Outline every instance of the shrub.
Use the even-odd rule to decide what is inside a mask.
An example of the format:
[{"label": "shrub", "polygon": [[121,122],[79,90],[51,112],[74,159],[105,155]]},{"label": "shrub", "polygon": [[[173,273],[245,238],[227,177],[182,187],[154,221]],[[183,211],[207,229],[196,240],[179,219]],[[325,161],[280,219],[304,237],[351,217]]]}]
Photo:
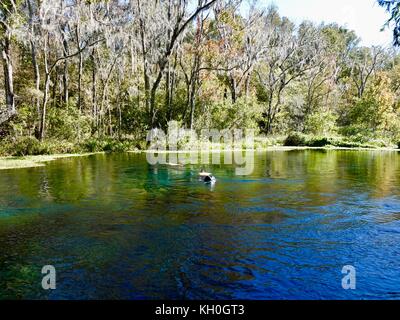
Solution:
[{"label": "shrub", "polygon": [[381,147],[384,146],[379,144],[372,142],[374,141],[366,142],[362,142],[356,137],[352,138],[348,138],[336,137],[336,138],[332,140],[332,145],[343,148],[369,148],[373,149],[374,148]]},{"label": "shrub", "polygon": [[26,136],[15,139],[9,140],[4,140],[0,145],[0,154],[6,156],[17,156],[40,155],[58,154],[75,153],[80,152],[79,148],[72,143],[67,141],[47,140],[42,142],[38,140],[34,137]]},{"label": "shrub", "polygon": [[219,101],[210,103],[200,114],[199,110],[196,117],[195,128],[204,128],[206,127],[221,130],[229,128],[258,128],[258,121],[262,113],[260,104],[256,100],[250,99],[240,98],[234,103],[228,100]]},{"label": "shrub", "polygon": [[339,138],[340,139],[335,139],[332,144],[337,147],[344,148],[359,148],[363,146],[363,144],[359,142],[355,141],[352,141],[347,139],[343,139]]},{"label": "shrub", "polygon": [[384,139],[373,139],[368,142],[369,145],[380,148],[389,147],[394,145],[388,141]]},{"label": "shrub", "polygon": [[284,146],[306,146],[306,138],[303,134],[295,132],[296,133],[292,133],[285,139],[284,143]]},{"label": "shrub", "polygon": [[324,138],[320,138],[316,137],[318,138],[314,138],[307,142],[306,143],[307,146],[314,147],[324,147],[332,144],[332,143],[329,138],[323,137]]},{"label": "shrub", "polygon": [[108,141],[107,141],[103,150],[103,151],[112,152],[124,152],[129,151],[131,147],[131,143],[128,141],[110,140]]},{"label": "shrub", "polygon": [[83,143],[82,148],[84,151],[91,152],[124,152],[135,149],[134,146],[134,141],[127,140],[107,139],[90,139]]},{"label": "shrub", "polygon": [[83,143],[83,149],[88,152],[100,152],[104,150],[105,142],[105,141],[98,139],[89,139]]},{"label": "shrub", "polygon": [[327,111],[321,111],[312,114],[308,117],[305,123],[305,132],[316,135],[328,135],[337,132],[336,121],[337,123],[337,116],[332,113],[333,112]]},{"label": "shrub", "polygon": [[88,117],[79,114],[79,110],[75,108],[64,109],[60,108],[53,108],[49,110],[48,119],[48,136],[56,139],[72,141],[76,141],[81,138],[83,139],[90,136],[91,129],[90,120]]},{"label": "shrub", "polygon": [[146,150],[147,148],[147,143],[144,139],[143,141],[136,142],[135,147],[135,149],[140,150]]},{"label": "shrub", "polygon": [[60,141],[56,140],[50,140],[42,143],[43,147],[47,147],[48,148],[50,153],[55,154],[68,154],[77,153],[81,152],[80,147],[71,142],[63,140]]},{"label": "shrub", "polygon": [[359,136],[357,136],[350,138],[345,138],[340,136],[330,137],[317,137],[309,135],[305,135],[300,133],[294,133],[289,135],[286,139],[284,143],[285,146],[297,146],[318,147],[322,147],[331,146],[347,148],[370,148],[385,147],[389,145],[388,143],[382,140],[372,140],[366,141]]},{"label": "shrub", "polygon": [[40,141],[33,137],[22,137],[18,139],[12,144],[12,150],[7,151],[9,154],[15,156],[38,155],[50,154],[51,152],[50,148],[46,145],[41,143]]}]

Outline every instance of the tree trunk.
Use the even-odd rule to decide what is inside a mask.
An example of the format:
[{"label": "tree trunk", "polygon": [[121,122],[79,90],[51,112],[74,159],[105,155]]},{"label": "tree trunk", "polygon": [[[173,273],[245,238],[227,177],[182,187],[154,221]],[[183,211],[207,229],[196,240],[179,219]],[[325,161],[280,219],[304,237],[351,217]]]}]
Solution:
[{"label": "tree trunk", "polygon": [[152,87],[150,95],[150,120],[149,124],[150,128],[154,128],[156,117],[155,111],[156,99],[156,94],[158,87],[158,85]]},{"label": "tree trunk", "polygon": [[47,42],[48,44],[48,40],[46,37],[44,47],[44,58],[45,76],[44,97],[43,97],[41,118],[40,131],[40,135],[39,135],[41,142],[45,138],[46,124],[46,119],[47,107],[49,91],[50,83],[50,78],[51,74],[49,69],[48,60],[48,49]]},{"label": "tree trunk", "polygon": [[92,69],[92,113],[94,121],[93,126],[92,132],[94,133],[94,131],[98,126],[98,115],[96,99],[96,73],[95,54],[95,50],[94,48],[91,55]]},{"label": "tree trunk", "polygon": [[165,107],[167,111],[167,121],[168,123],[171,119],[171,78],[171,74],[170,65],[168,62],[168,65],[166,73],[166,81],[165,88],[166,92],[165,101]]},{"label": "tree trunk", "polygon": [[[78,104],[80,112],[82,112],[82,97],[81,99],[82,93],[82,83],[83,63],[83,57],[82,52],[80,52],[78,58],[79,56],[78,71]],[[79,34],[80,30],[79,25],[76,30],[76,39],[78,50],[80,49],[80,38]]]},{"label": "tree trunk", "polygon": [[234,78],[231,75],[229,78],[229,85],[231,93],[232,104],[236,103],[237,99],[237,94],[236,90],[237,90],[236,86],[236,82]]},{"label": "tree trunk", "polygon": [[41,120],[40,133],[40,140],[43,141],[45,137],[46,127],[46,117],[47,109],[48,97],[50,82],[50,74],[46,73],[45,78],[45,85],[43,101],[42,106]]},{"label": "tree trunk", "polygon": [[[68,65],[68,59],[65,59],[64,62],[62,78],[63,88],[63,94],[62,101],[65,106],[69,105],[68,104],[69,96],[69,84]],[[63,52],[65,58],[69,55],[69,49],[67,40],[66,40],[64,34],[63,37]]]},{"label": "tree trunk", "polygon": [[[151,98],[150,79],[148,73],[148,66],[146,48],[146,30],[144,22],[140,19],[140,32],[141,48],[141,52],[143,59],[142,61],[143,65],[144,87],[145,93],[145,107],[146,111],[148,114],[148,118],[151,119]],[[151,129],[151,120],[149,120],[150,128],[148,129]],[[139,14],[140,12],[140,5],[139,7]]]},{"label": "tree trunk", "polygon": [[[40,90],[40,75],[39,66],[37,60],[37,55],[36,46],[34,42],[35,41],[31,41],[31,50],[32,64],[34,71],[34,77],[36,93],[34,94],[38,94]],[[36,107],[38,115],[40,116],[40,98],[38,97],[35,98],[36,103]]]},{"label": "tree trunk", "polygon": [[13,77],[13,69],[11,53],[11,38],[9,33],[7,32],[2,43],[2,52],[1,54],[3,62],[3,66],[5,87],[5,95],[8,114],[13,116],[16,112]]},{"label": "tree trunk", "polygon": [[245,91],[246,99],[248,99],[250,95],[250,84],[251,76],[251,72],[247,75],[245,85]]},{"label": "tree trunk", "polygon": [[268,106],[268,110],[266,115],[267,119],[265,130],[265,134],[268,135],[271,133],[272,118],[273,100],[273,93],[271,90],[269,97]]},{"label": "tree trunk", "polygon": [[[38,61],[37,56],[37,51],[36,44],[34,40],[30,40],[31,52],[32,65],[34,72],[34,78],[36,93],[35,92],[36,96],[39,93],[40,89],[40,74]],[[27,3],[29,14],[29,23],[32,35],[34,35],[35,32],[33,22],[33,11],[32,7],[31,2],[32,1],[28,0]],[[40,98],[38,95],[35,99],[36,108],[38,117],[38,121],[40,122]]]},{"label": "tree trunk", "polygon": [[193,129],[194,125],[194,120],[196,100],[196,94],[197,86],[199,79],[200,58],[196,56],[195,61],[194,68],[192,74],[190,84],[189,95],[189,99],[190,119],[190,129]]},{"label": "tree trunk", "polygon": [[111,114],[109,105],[107,102],[107,109],[105,112],[105,102],[106,102],[108,86],[111,78],[112,73],[117,62],[117,58],[116,58],[111,66],[106,78],[103,82],[103,86],[102,91],[100,106],[100,117],[102,117],[103,113],[106,115],[106,111],[109,111],[110,123],[109,121],[110,126],[109,127],[111,131]]},{"label": "tree trunk", "polygon": [[194,122],[195,106],[195,100],[196,94],[195,96],[196,87],[196,83],[194,80],[193,83],[192,87],[190,91],[190,129],[192,130],[194,126]]}]

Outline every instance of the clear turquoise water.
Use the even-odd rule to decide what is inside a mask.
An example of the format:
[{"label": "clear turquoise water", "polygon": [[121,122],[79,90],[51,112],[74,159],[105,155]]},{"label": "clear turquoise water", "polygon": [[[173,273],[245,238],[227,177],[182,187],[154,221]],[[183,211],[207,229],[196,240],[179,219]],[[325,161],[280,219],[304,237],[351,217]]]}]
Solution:
[{"label": "clear turquoise water", "polygon": [[[254,174],[236,177],[233,166],[225,165],[208,167],[219,179],[214,187],[199,182],[197,178],[198,167],[175,168],[163,166],[153,167],[146,163],[145,155],[129,154],[99,155],[82,158],[65,159],[49,163],[46,167],[0,171],[0,299],[13,299],[400,299],[400,154],[392,152],[332,151],[276,151],[256,154]],[[41,267],[51,264],[57,269],[57,290],[45,292],[41,287]],[[351,264],[357,269],[357,289],[349,291],[341,289],[342,267]]]}]

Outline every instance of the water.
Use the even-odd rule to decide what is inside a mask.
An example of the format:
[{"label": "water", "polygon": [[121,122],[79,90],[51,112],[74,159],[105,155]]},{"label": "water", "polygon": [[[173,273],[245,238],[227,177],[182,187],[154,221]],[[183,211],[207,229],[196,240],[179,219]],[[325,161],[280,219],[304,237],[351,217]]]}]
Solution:
[{"label": "water", "polygon": [[[177,168],[163,166],[153,167],[146,163],[145,155],[131,154],[98,155],[82,158],[65,159],[49,163],[46,167],[0,171],[0,299],[13,299],[400,299],[400,154],[393,152],[337,151],[276,151],[256,154],[254,174],[247,176],[236,176],[233,165],[209,166],[218,179],[216,186],[201,184],[196,177],[200,167],[192,166]],[[45,292],[41,287],[41,268],[45,265],[55,265],[57,272],[57,290]],[[342,290],[342,269],[346,265],[353,265],[357,271],[357,290]]]}]

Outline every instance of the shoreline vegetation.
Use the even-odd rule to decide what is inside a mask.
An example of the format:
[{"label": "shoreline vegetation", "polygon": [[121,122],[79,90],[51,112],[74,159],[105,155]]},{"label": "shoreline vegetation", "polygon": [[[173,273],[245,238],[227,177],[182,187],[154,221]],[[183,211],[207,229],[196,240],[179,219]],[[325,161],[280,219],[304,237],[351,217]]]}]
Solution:
[{"label": "shoreline vegetation", "polygon": [[[80,142],[73,142],[66,140],[49,139],[45,141],[41,141],[31,136],[0,140],[0,157],[18,157],[42,155],[52,155],[75,154],[102,152],[116,152],[145,151],[149,149],[149,145],[145,139],[138,139],[128,136],[124,138],[112,138],[108,137],[100,138],[90,138]],[[250,148],[258,149],[262,150],[273,147],[296,147],[319,148],[339,148],[362,149],[393,149],[400,148],[400,141],[397,145],[391,141],[386,139],[371,139],[358,136],[356,137],[348,137],[337,135],[316,135],[293,132],[288,135],[264,136],[255,136]],[[177,136],[177,147],[171,148],[164,144],[164,149],[183,150],[219,149],[224,150],[228,148],[232,148],[233,144],[226,141],[222,136],[215,142],[209,137],[188,138],[188,136],[183,133]],[[244,138],[240,141],[234,142],[235,149],[248,149],[247,143]],[[177,125],[176,121],[169,124]]]},{"label": "shoreline vegetation", "polygon": [[[242,8],[239,1],[194,1],[193,6],[187,1],[119,1],[71,2],[47,0],[29,0],[23,1],[3,0],[0,9],[0,64],[4,72],[0,72],[0,119],[0,157],[18,157],[35,161],[27,156],[42,156],[51,160],[51,155],[83,154],[97,152],[123,152],[148,150],[146,136],[151,128],[167,132],[174,127],[191,129],[198,134],[204,127],[220,131],[228,130],[255,129],[254,150],[270,150],[274,147],[376,149],[394,149],[400,145],[400,55],[398,51],[378,46],[365,47],[354,31],[334,23],[314,23],[307,20],[297,24],[280,14],[278,7],[258,5]],[[229,148],[227,144],[211,144],[201,135],[196,139],[188,141],[182,137],[178,142],[178,149]],[[250,147],[243,142],[242,148]]]},{"label": "shoreline vegetation", "polygon": [[64,158],[84,156],[100,153],[121,153],[125,152],[134,153],[187,153],[207,153],[253,151],[257,152],[268,151],[319,150],[396,151],[400,151],[400,144],[396,145],[387,140],[381,139],[368,139],[360,137],[346,137],[337,135],[323,136],[293,132],[288,135],[264,136],[255,136],[251,143],[244,139],[229,143],[221,136],[216,142],[200,135],[196,138],[188,138],[184,129],[179,127],[179,123],[173,121],[168,124],[172,134],[180,132],[176,137],[176,146],[170,146],[167,141],[155,143],[157,150],[143,139],[137,139],[130,137],[115,139],[109,137],[88,139],[79,143],[62,140],[49,139],[45,141],[41,141],[32,136],[0,140],[0,170],[45,166],[47,162]]}]

